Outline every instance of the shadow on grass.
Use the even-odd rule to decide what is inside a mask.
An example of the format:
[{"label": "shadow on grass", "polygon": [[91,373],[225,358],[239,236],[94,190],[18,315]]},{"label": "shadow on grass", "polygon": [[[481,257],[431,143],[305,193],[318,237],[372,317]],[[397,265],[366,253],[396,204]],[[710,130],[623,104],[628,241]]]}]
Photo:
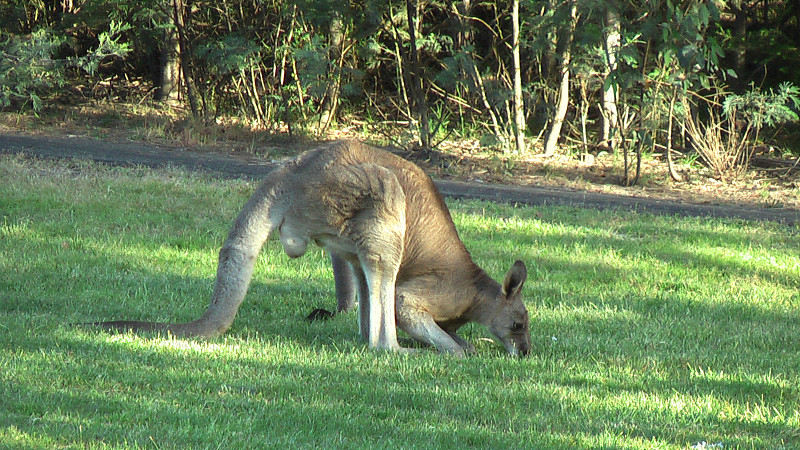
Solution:
[{"label": "shadow on grass", "polygon": [[[361,351],[353,315],[341,316],[330,323],[310,325],[301,320],[311,307],[334,305],[331,278],[274,277],[292,272],[292,265],[269,250],[267,268],[262,263],[228,338],[263,342],[266,349],[289,348],[286,360],[213,352],[185,352],[159,349],[61,328],[54,324],[109,319],[192,320],[204,312],[214,281],[135,263],[126,267],[122,279],[99,279],[97,284],[70,290],[71,299],[61,306],[53,298],[36,300],[22,288],[2,310],[38,317],[38,335],[19,338],[9,346],[12,354],[38,360],[56,381],[51,385],[23,381],[3,385],[6,412],[1,424],[60,442],[193,446],[199,442],[235,446],[252,444],[344,446],[396,446],[409,442],[440,447],[568,446],[619,435],[683,446],[702,440],[725,440],[726,444],[796,439],[800,433],[781,416],[796,406],[797,388],[779,381],[797,379],[790,368],[800,365],[791,345],[799,341],[796,309],[770,309],[739,301],[728,303],[697,300],[681,281],[635,287],[636,264],[665,263],[667,273],[684,265],[745,280],[754,274],[788,289],[797,289],[797,280],[787,269],[752,267],[739,259],[711,257],[714,248],[745,248],[746,237],[705,230],[699,220],[686,229],[674,229],[666,219],[641,228],[643,216],[603,214],[593,221],[581,218],[554,231],[530,237],[512,229],[493,230],[490,236],[470,232],[472,240],[532,243],[539,249],[516,248],[527,259],[536,259],[533,272],[544,279],[531,279],[526,289],[532,316],[535,357],[519,361],[482,354],[461,362],[432,353],[409,358]],[[577,245],[595,252],[613,251],[615,261],[601,265],[569,255]],[[115,268],[124,256],[90,253],[81,255],[87,267]],[[70,286],[70,268],[30,282]],[[316,274],[327,262],[319,255],[311,260]],[[326,333],[333,345],[321,344],[320,333]],[[752,410],[753,420],[743,420],[743,409]],[[601,284],[583,289],[580,282]]]},{"label": "shadow on grass", "polygon": [[[491,448],[522,447],[569,447],[612,435],[682,446],[705,439],[724,439],[727,446],[751,438],[764,437],[790,439],[798,430],[785,424],[727,418],[711,408],[691,407],[684,411],[669,402],[669,398],[700,401],[712,397],[743,404],[750,389],[767,390],[769,385],[755,382],[703,381],[692,383],[669,376],[643,380],[637,377],[608,377],[589,360],[572,357],[535,357],[529,360],[475,357],[464,361],[423,356],[403,358],[372,352],[318,353],[301,343],[286,360],[228,352],[239,345],[235,340],[220,343],[214,351],[187,351],[183,345],[148,347],[152,343],[60,332],[49,336],[40,345],[54,357],[50,370],[67,373],[52,383],[17,383],[3,387],[6,413],[0,423],[32,435],[45,436],[57,443],[73,442],[82,445],[97,441],[112,445],[201,446],[306,445],[372,448],[389,444],[433,448],[459,446]],[[626,403],[603,401],[607,397],[630,398]],[[70,366],[69,360],[78,358],[81,363]]]}]

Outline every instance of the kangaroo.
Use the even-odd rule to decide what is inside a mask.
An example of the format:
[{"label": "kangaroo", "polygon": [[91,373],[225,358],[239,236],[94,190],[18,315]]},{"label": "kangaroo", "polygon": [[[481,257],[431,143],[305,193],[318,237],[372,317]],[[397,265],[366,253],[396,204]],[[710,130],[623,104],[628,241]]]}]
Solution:
[{"label": "kangaroo", "polygon": [[460,356],[473,353],[475,347],[455,333],[465,322],[474,321],[488,327],[511,355],[525,356],[530,350],[529,317],[521,298],[521,291],[528,274],[524,263],[516,260],[501,285],[475,264],[457,232],[448,209],[432,180],[416,165],[394,154],[353,141],[339,141],[306,152],[269,173],[247,202],[234,222],[220,252],[215,285],[209,307],[199,319],[186,323],[166,323],[127,321],[100,322],[95,324],[108,329],[143,331],[167,331],[177,336],[209,338],[220,335],[229,329],[248,289],[257,256],[268,237],[276,230],[285,253],[291,258],[303,256],[310,242],[321,246],[331,255],[339,311],[352,308],[355,298],[359,299],[359,327],[361,335],[372,348],[394,351],[411,351],[398,345],[397,326],[416,340],[433,345],[441,351]]}]

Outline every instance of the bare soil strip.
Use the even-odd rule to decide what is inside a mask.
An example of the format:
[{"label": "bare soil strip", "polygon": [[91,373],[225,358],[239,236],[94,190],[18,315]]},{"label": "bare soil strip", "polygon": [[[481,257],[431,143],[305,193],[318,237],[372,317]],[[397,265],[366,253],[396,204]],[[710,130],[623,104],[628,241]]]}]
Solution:
[{"label": "bare soil strip", "polygon": [[[179,167],[191,170],[204,171],[226,178],[239,178],[258,179],[276,167],[276,163],[253,156],[244,156],[186,150],[129,142],[111,142],[72,136],[33,136],[9,133],[0,135],[0,154],[21,154],[33,157],[52,159],[85,159],[116,166]],[[435,182],[443,195],[453,198],[465,198],[530,205],[554,205],[653,213],[654,214],[743,219],[776,222],[795,227],[800,223],[800,210],[791,208],[762,208],[690,203],[619,195],[584,192],[565,189],[438,180]]]}]

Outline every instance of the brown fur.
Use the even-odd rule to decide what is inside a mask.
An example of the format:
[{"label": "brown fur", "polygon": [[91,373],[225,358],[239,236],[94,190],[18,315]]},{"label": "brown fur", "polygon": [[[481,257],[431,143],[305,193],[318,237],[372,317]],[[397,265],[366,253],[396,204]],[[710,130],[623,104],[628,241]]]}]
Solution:
[{"label": "brown fur", "polygon": [[447,207],[430,178],[417,166],[393,154],[352,141],[340,141],[306,152],[268,175],[246,204],[235,221],[220,252],[216,283],[208,309],[201,318],[185,324],[169,324],[123,321],[100,323],[105,328],[151,331],[167,331],[180,336],[212,337],[224,333],[231,325],[248,288],[257,255],[269,235],[277,230],[286,253],[291,257],[300,257],[311,242],[321,245],[332,255],[339,310],[348,309],[357,295],[360,302],[360,330],[371,347],[402,351],[396,339],[396,325],[416,339],[434,345],[442,351],[462,355],[473,351],[473,346],[456,334],[456,330],[471,320],[489,327],[510,353],[524,355],[530,350],[529,319],[519,293],[527,275],[524,263],[516,261],[500,285],[475,264],[459,237]]}]

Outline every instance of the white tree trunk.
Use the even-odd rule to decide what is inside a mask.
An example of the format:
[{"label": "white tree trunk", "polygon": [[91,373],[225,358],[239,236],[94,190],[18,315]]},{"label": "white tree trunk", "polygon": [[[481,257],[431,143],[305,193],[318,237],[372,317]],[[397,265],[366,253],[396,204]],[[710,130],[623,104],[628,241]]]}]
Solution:
[{"label": "white tree trunk", "polygon": [[558,53],[560,57],[559,70],[560,80],[555,113],[545,141],[544,150],[544,156],[551,156],[555,154],[563,123],[565,118],[569,103],[569,97],[571,54],[571,49],[575,28],[577,24],[577,14],[576,3],[574,0],[570,2],[569,9],[570,21],[561,31],[558,41]]},{"label": "white tree trunk", "polygon": [[617,102],[618,98],[617,87],[614,83],[609,82],[608,78],[617,66],[617,57],[620,47],[621,31],[619,17],[616,11],[609,8],[605,14],[605,20],[604,35],[605,35],[604,46],[605,62],[604,60],[605,71],[604,75],[605,79],[602,104],[602,144],[607,146],[612,151],[616,148],[618,120]]}]

